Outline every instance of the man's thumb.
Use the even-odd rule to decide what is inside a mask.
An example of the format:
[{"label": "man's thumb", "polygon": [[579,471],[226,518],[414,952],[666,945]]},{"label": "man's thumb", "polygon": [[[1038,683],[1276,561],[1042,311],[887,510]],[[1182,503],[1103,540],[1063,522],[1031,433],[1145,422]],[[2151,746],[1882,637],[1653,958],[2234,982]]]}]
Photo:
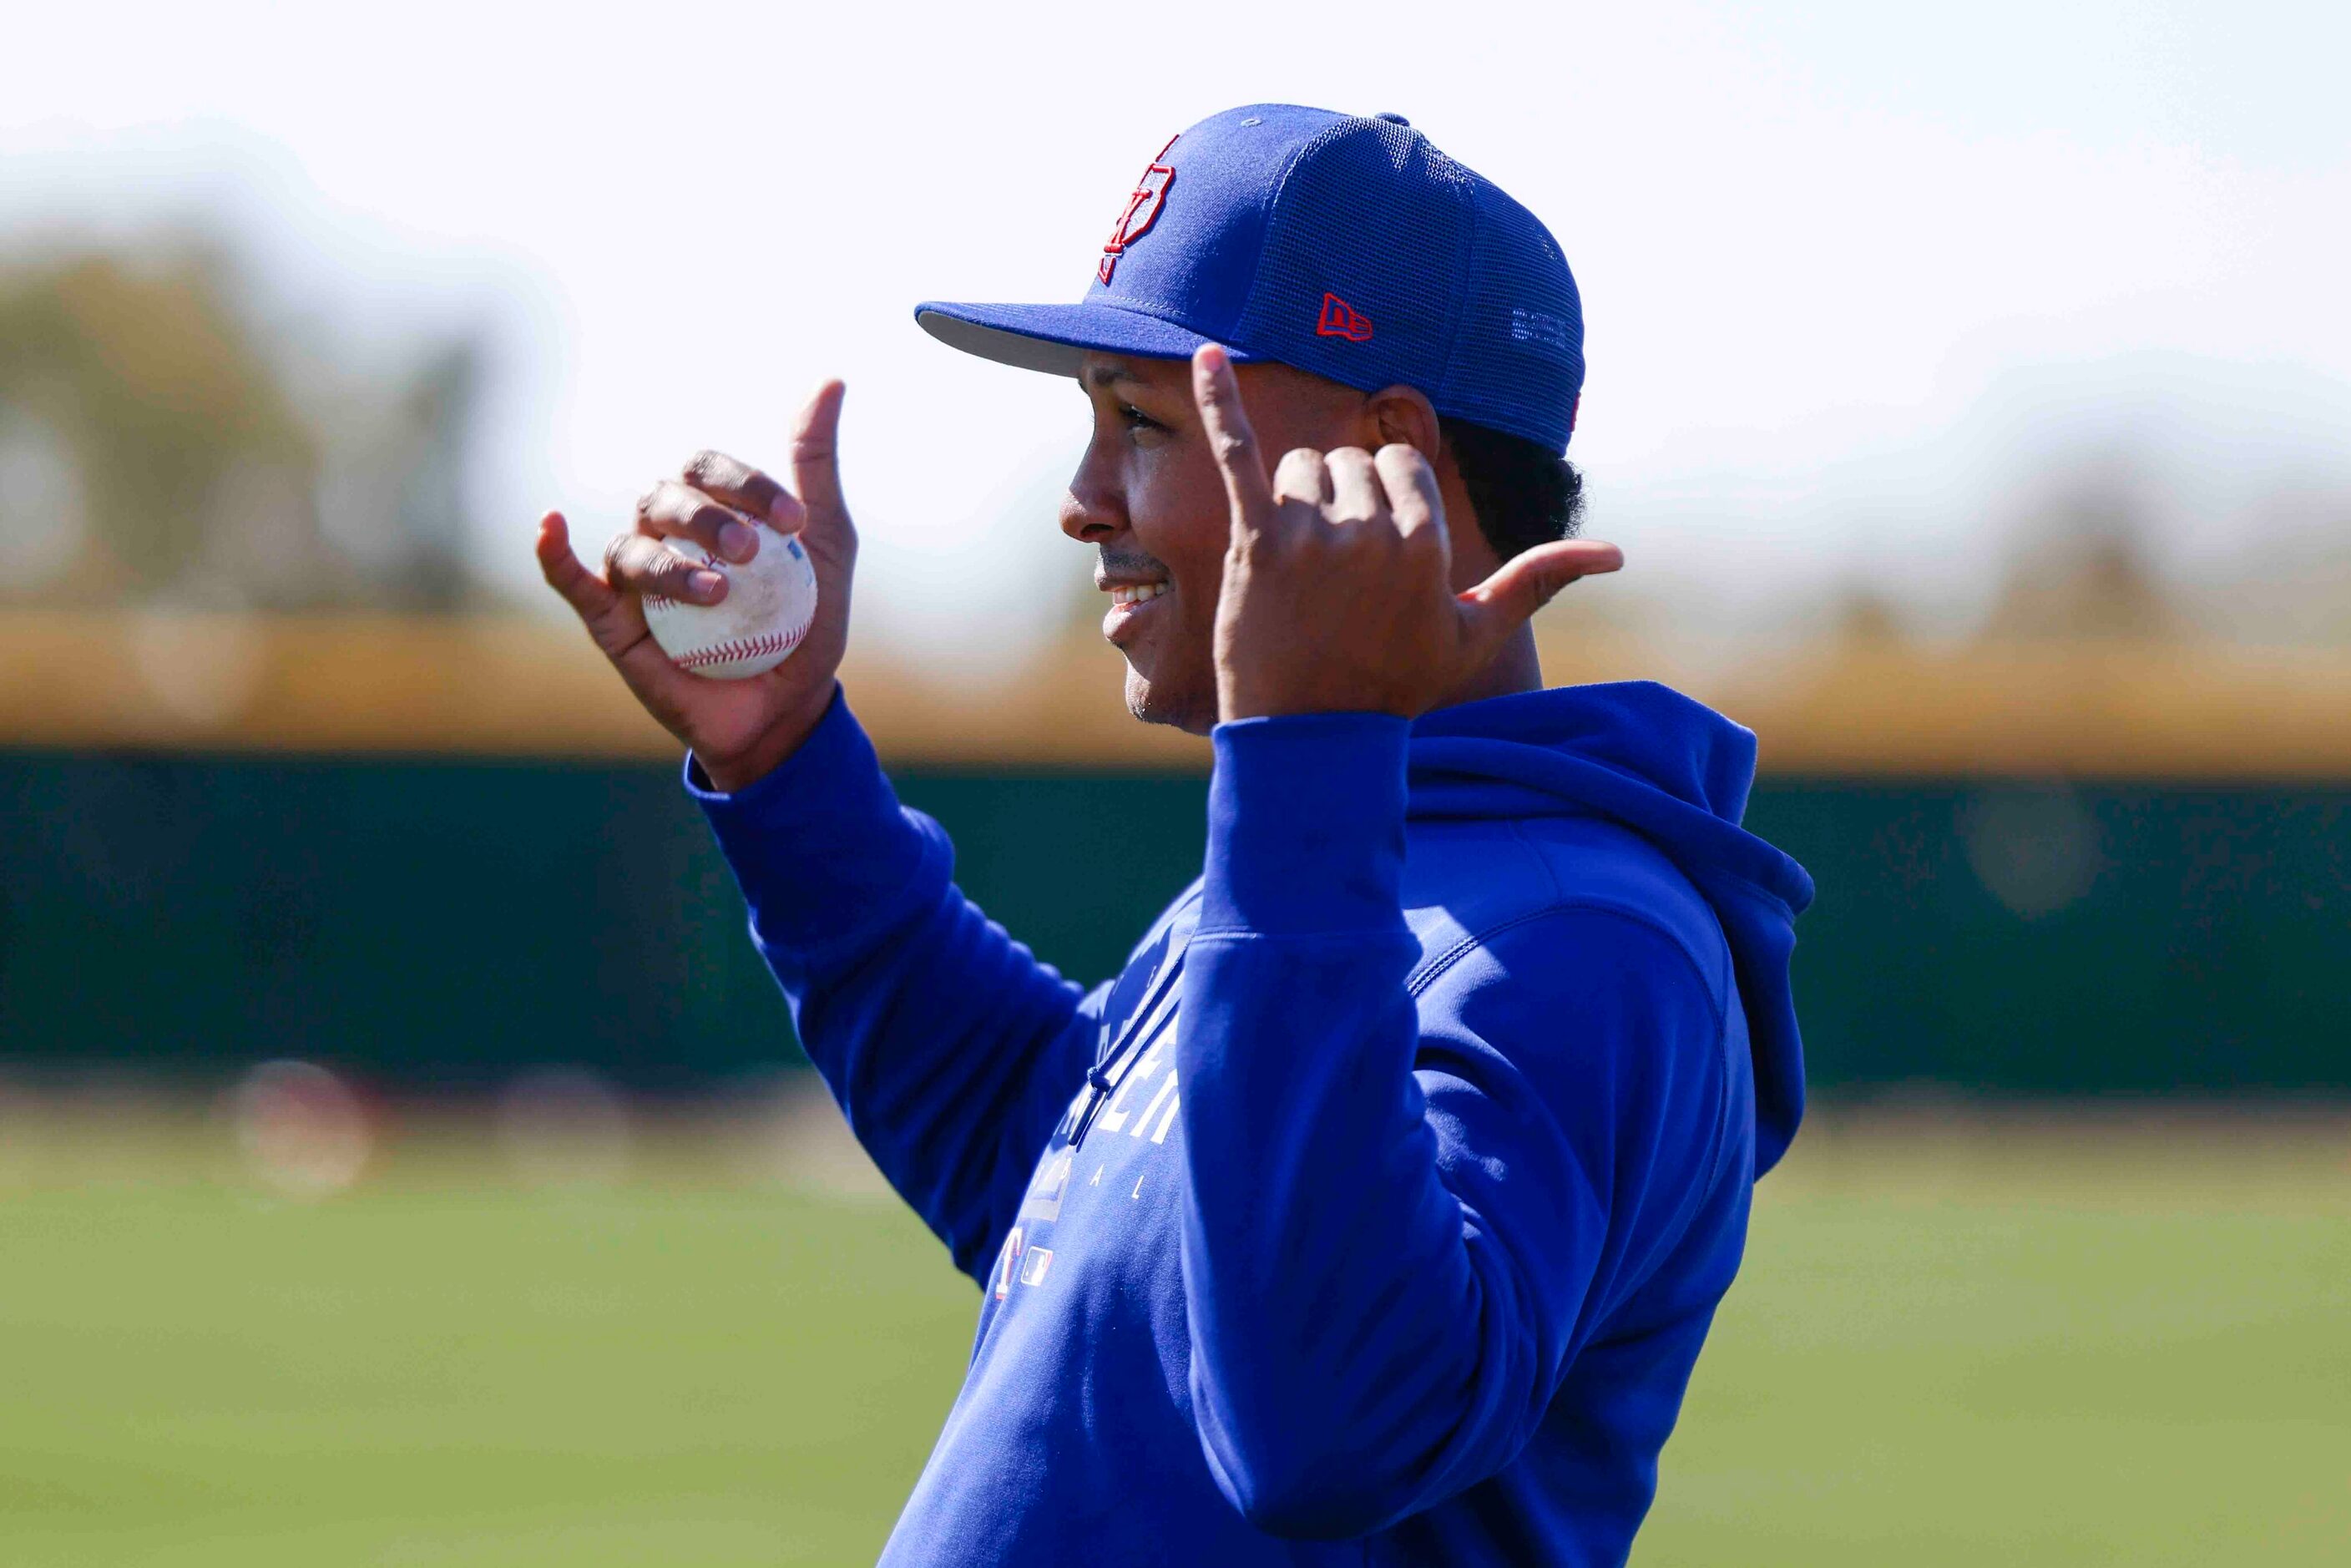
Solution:
[{"label": "man's thumb", "polygon": [[795,426],[790,451],[794,486],[802,504],[812,513],[820,511],[836,515],[845,510],[838,466],[838,425],[846,386],[836,379],[822,385],[804,407]]},{"label": "man's thumb", "polygon": [[1624,565],[1621,549],[1602,540],[1561,540],[1534,547],[1508,560],[1484,581],[1457,596],[1469,624],[1472,640],[1489,646],[1524,622],[1561,591],[1583,577],[1614,572]]}]

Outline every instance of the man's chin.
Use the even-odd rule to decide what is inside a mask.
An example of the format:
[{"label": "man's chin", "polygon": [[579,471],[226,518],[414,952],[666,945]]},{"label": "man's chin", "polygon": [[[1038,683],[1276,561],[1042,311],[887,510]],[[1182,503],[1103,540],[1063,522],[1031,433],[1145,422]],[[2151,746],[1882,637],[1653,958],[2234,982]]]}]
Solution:
[{"label": "man's chin", "polygon": [[1144,723],[1168,726],[1205,736],[1214,727],[1217,714],[1213,699],[1185,698],[1167,689],[1165,683],[1155,683],[1129,662],[1124,677],[1124,698],[1131,716]]}]

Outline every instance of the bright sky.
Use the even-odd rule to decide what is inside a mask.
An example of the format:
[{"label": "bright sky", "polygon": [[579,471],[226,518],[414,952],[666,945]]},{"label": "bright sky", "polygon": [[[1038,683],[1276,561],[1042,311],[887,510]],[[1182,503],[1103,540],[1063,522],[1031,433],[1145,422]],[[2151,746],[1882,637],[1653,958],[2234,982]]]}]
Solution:
[{"label": "bright sky", "polygon": [[701,444],[772,457],[800,397],[827,373],[847,377],[846,476],[868,543],[860,582],[867,633],[989,650],[1061,623],[1088,556],[1052,531],[1052,506],[1084,426],[1074,387],[950,354],[912,324],[917,298],[1074,299],[1123,193],[1170,132],[1224,106],[1269,99],[1400,113],[1546,218],[1583,287],[1591,371],[1574,452],[1593,487],[1593,532],[1628,547],[1627,584],[1734,620],[1859,574],[1953,603],[1981,595],[2007,497],[2040,462],[2116,444],[2157,451],[2189,518],[2179,559],[2227,550],[2234,516],[2285,476],[2351,475],[2351,119],[2340,98],[2351,11],[2337,5],[1983,1],[1956,11],[1870,3],[1430,6],[716,6],[12,5],[9,90],[0,104],[0,233],[213,209],[334,330],[393,339],[415,322],[493,321],[507,350],[479,483],[486,572],[524,582],[529,520],[551,501],[600,538],[639,490]]}]

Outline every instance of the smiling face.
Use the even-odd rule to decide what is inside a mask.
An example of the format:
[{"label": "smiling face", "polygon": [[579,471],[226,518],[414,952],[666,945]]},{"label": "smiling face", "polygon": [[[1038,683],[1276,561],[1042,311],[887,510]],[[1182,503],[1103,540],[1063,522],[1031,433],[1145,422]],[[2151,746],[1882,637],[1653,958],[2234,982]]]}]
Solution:
[{"label": "smiling face", "polygon": [[[1095,584],[1111,598],[1102,632],[1127,659],[1126,704],[1135,717],[1205,734],[1217,721],[1213,629],[1229,528],[1227,495],[1193,400],[1189,362],[1094,354],[1086,356],[1078,380],[1092,407],[1092,437],[1061,508],[1061,527],[1071,538],[1098,548]],[[1263,363],[1236,367],[1248,413],[1268,461],[1293,448],[1377,447],[1390,440],[1408,440],[1426,452],[1437,446],[1435,416],[1425,401],[1400,388],[1372,395],[1284,365]],[[1438,463],[1456,551],[1457,580],[1489,555],[1473,525],[1451,465]]]}]

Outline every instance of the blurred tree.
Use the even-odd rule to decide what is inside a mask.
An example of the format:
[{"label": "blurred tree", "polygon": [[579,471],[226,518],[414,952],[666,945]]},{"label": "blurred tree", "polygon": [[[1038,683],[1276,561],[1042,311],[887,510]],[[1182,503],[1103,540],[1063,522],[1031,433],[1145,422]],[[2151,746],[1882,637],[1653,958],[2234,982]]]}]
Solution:
[{"label": "blurred tree", "polygon": [[[50,584],[0,583],[0,592],[88,600],[149,599],[188,580],[206,556],[208,519],[238,474],[249,489],[266,473],[288,474],[305,489],[315,456],[312,442],[279,392],[275,378],[225,305],[214,257],[186,255],[135,270],[109,256],[78,257],[0,280],[0,401],[17,427],[44,432],[57,444],[83,501],[83,535]],[[0,517],[17,511],[15,495],[0,495]]]},{"label": "blurred tree", "polygon": [[2029,517],[1982,633],[1986,641],[2107,639],[2170,640],[2189,634],[2189,621],[2174,603],[2146,548],[2145,508],[2126,471],[2101,466],[2079,474],[2056,492],[2054,503]]},{"label": "blurred tree", "polygon": [[1850,646],[1889,647],[1905,643],[1908,633],[1901,612],[1893,600],[1876,587],[1857,583],[1848,585],[1834,601],[1825,621],[1830,635],[1837,642]]},{"label": "blurred tree", "polygon": [[[0,600],[296,608],[367,602],[430,609],[457,602],[467,590],[458,561],[464,444],[478,377],[476,350],[465,342],[435,348],[411,382],[391,395],[366,386],[327,407],[289,389],[268,333],[241,309],[235,268],[215,249],[188,245],[131,259],[103,253],[71,256],[0,274]],[[370,501],[393,537],[357,549],[354,530],[322,526],[322,497]],[[329,476],[360,480],[330,492]]]},{"label": "blurred tree", "polygon": [[465,443],[471,432],[481,379],[480,351],[472,342],[457,342],[434,350],[394,402],[341,409],[321,424],[329,433],[320,488],[323,520],[329,536],[362,575],[369,601],[391,608],[426,610],[454,605],[473,591],[463,560],[466,520],[464,496]]},{"label": "blurred tree", "polygon": [[412,382],[402,402],[407,437],[398,536],[408,544],[406,569],[399,576],[405,592],[422,603],[438,605],[453,601],[464,594],[464,456],[482,377],[481,355],[474,343],[460,343],[436,352]]}]

